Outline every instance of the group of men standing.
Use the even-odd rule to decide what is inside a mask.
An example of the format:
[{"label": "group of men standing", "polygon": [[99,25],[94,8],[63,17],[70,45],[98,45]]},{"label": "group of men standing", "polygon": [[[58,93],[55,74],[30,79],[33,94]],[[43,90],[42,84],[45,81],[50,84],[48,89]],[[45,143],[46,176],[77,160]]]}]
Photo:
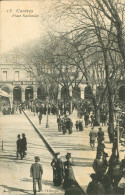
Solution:
[{"label": "group of men standing", "polygon": [[72,120],[66,115],[62,118],[60,116],[57,118],[58,130],[63,132],[63,134],[66,134],[68,130],[69,135],[70,134],[72,134],[72,130],[73,124]]},{"label": "group of men standing", "polygon": [[25,157],[27,148],[27,140],[24,133],[22,135],[22,140],[19,133],[18,135],[17,138],[18,136],[17,145],[17,159],[18,159],[20,155],[21,160],[22,159]]}]

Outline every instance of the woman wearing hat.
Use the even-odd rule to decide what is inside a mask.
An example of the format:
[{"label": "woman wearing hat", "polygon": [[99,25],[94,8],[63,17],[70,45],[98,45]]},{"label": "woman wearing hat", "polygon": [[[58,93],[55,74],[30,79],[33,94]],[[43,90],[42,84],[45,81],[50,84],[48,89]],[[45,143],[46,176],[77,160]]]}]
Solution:
[{"label": "woman wearing hat", "polygon": [[61,158],[59,158],[59,154],[61,153],[57,152],[59,153],[55,153],[55,155],[56,157],[52,160],[51,165],[53,169],[53,182],[55,186],[59,186],[62,185],[63,179],[63,164]]},{"label": "woman wearing hat", "polygon": [[76,181],[75,178],[74,173],[72,167],[73,165],[74,167],[74,164],[71,157],[71,153],[67,153],[66,156],[67,161],[65,162],[64,163],[64,171],[65,173],[63,187],[64,189],[68,188],[70,185],[71,181]]}]

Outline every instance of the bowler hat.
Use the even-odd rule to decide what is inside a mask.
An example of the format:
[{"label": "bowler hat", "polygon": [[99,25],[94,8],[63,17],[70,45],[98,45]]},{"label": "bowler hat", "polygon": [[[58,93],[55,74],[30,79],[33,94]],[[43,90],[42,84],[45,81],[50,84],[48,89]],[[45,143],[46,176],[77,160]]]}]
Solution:
[{"label": "bowler hat", "polygon": [[39,156],[36,156],[34,157],[36,162],[40,161],[40,160]]},{"label": "bowler hat", "polygon": [[66,159],[72,158],[71,157],[71,153],[67,153],[66,155]]}]

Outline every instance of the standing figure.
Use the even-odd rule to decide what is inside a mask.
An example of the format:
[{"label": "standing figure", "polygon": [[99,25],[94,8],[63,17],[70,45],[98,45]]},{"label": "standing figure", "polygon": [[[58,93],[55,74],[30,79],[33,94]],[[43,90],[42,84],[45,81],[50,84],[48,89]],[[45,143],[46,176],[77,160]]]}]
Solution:
[{"label": "standing figure", "polygon": [[76,127],[76,131],[79,131],[79,121],[77,120],[75,125]]},{"label": "standing figure", "polygon": [[21,146],[21,140],[20,135],[16,136],[18,137],[17,144],[17,160],[19,156],[19,154],[22,160]]},{"label": "standing figure", "polygon": [[22,135],[21,146],[22,158],[24,158],[26,154],[27,146],[27,140],[24,133]]},{"label": "standing figure", "polygon": [[71,119],[68,117],[66,119],[66,130],[68,130],[68,133],[71,134],[72,132],[72,128],[73,124]]},{"label": "standing figure", "polygon": [[39,156],[36,156],[35,159],[35,163],[32,164],[30,170],[30,175],[33,179],[33,187],[34,195],[36,195],[36,183],[38,183],[38,185],[39,193],[42,189],[42,185],[41,180],[43,172],[43,170],[42,165],[38,163],[40,160]]},{"label": "standing figure", "polygon": [[40,112],[38,116],[39,120],[39,124],[41,124],[42,117],[42,113]]},{"label": "standing figure", "polygon": [[66,132],[66,117],[63,117],[62,122],[62,129],[64,135]]},{"label": "standing figure", "polygon": [[87,128],[89,123],[89,114],[86,112],[84,116],[85,124],[86,129]]},{"label": "standing figure", "polygon": [[81,117],[80,116],[79,123],[79,131],[83,131],[83,121]]},{"label": "standing figure", "polygon": [[76,181],[75,178],[74,173],[72,167],[73,165],[74,167],[74,164],[71,157],[71,153],[67,153],[66,157],[67,161],[65,162],[64,163],[64,175],[65,173],[64,179],[63,188],[65,189],[69,187],[70,187],[71,182],[74,181],[75,182]]},{"label": "standing figure", "polygon": [[92,180],[88,185],[86,192],[87,192],[87,195],[105,195],[105,191],[104,186],[100,181],[100,177],[99,179],[98,176],[96,174],[92,173],[90,176]]},{"label": "standing figure", "polygon": [[58,118],[57,118],[58,130],[61,131],[61,121],[60,114]]},{"label": "standing figure", "polygon": [[59,153],[55,153],[56,157],[56,158],[53,159],[51,163],[51,165],[53,169],[53,180],[54,186],[58,186],[62,185],[63,179],[63,164],[61,158],[59,158],[59,154],[61,153],[57,152]]},{"label": "standing figure", "polygon": [[97,141],[98,139],[98,144],[102,142],[103,140],[104,142],[104,132],[103,132],[101,127],[98,128],[99,130],[97,134],[97,138],[98,136]]},{"label": "standing figure", "polygon": [[95,172],[98,177],[102,178],[105,173],[107,169],[108,165],[106,158],[104,158],[103,153],[104,152],[100,152],[100,155],[99,153],[97,157],[94,161],[93,164],[93,168]]},{"label": "standing figure", "polygon": [[73,124],[72,120],[70,118],[70,123],[69,134],[72,134],[72,130]]},{"label": "standing figure", "polygon": [[90,140],[90,146],[93,151],[95,148],[95,140],[97,136],[97,134],[94,130],[94,127],[92,127],[90,133],[89,132]]}]

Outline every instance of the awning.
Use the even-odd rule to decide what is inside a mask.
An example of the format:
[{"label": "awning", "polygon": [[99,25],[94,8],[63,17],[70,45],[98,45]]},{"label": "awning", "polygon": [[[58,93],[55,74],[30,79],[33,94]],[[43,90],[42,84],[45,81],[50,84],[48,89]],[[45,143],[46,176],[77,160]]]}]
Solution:
[{"label": "awning", "polygon": [[0,89],[0,96],[7,97],[11,97],[9,96],[11,95],[6,92]]}]

